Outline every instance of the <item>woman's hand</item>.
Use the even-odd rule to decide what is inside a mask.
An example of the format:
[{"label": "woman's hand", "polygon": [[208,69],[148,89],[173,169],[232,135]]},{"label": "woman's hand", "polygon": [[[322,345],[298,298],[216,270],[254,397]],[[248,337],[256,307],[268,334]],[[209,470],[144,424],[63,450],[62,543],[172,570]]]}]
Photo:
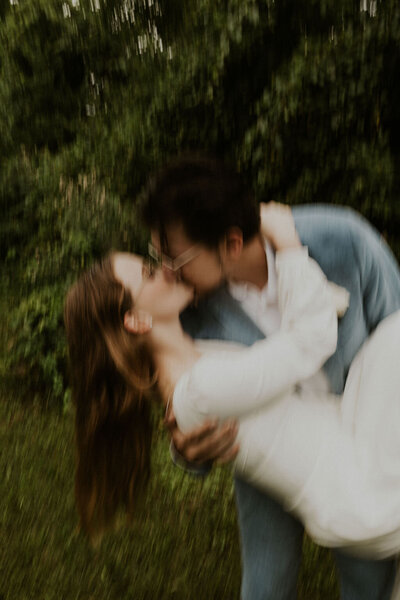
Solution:
[{"label": "woman's hand", "polygon": [[276,251],[292,248],[300,247],[301,243],[296,230],[292,212],[289,206],[273,202],[267,203],[260,203],[261,229],[262,233],[269,241]]}]

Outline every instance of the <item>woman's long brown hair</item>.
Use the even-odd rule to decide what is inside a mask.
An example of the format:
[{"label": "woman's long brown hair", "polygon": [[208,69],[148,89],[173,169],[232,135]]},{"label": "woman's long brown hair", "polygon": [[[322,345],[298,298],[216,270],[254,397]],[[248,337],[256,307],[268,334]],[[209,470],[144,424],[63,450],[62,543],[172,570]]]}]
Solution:
[{"label": "woman's long brown hair", "polygon": [[143,336],[135,336],[126,331],[123,324],[123,314],[133,306],[130,294],[114,276],[112,258],[108,256],[82,275],[69,291],[66,299],[64,315],[68,342],[73,401],[75,406],[75,426],[77,458],[75,482],[75,493],[81,528],[93,542],[101,537],[103,532],[111,527],[120,508],[124,509],[130,521],[139,497],[148,479],[150,470],[151,426],[150,399],[154,389],[155,370],[150,349]]}]

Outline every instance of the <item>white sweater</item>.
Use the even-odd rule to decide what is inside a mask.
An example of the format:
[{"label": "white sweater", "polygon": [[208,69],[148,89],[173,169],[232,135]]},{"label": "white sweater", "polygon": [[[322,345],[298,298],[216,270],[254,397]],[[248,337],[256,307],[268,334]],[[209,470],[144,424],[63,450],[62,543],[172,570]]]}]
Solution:
[{"label": "white sweater", "polygon": [[[400,370],[391,355],[398,356],[400,336],[400,312],[386,319],[354,361],[343,398],[304,390],[296,384],[317,372],[336,348],[337,334],[336,306],[328,282],[320,269],[304,248],[277,253],[276,260],[281,327],[279,331],[249,348],[205,352],[191,370],[182,376],[176,386],[173,399],[174,414],[182,431],[193,429],[211,415],[221,419],[238,418],[240,450],[234,464],[237,473],[248,481],[278,498],[288,510],[294,512],[304,523],[309,534],[321,545],[346,547],[359,554],[380,558],[400,551],[400,441],[399,429],[387,436],[387,427],[396,416],[400,428]],[[376,436],[386,450],[378,452],[366,433],[374,428],[378,421],[380,430]],[[375,396],[382,387],[385,382],[385,401],[376,402]]]}]

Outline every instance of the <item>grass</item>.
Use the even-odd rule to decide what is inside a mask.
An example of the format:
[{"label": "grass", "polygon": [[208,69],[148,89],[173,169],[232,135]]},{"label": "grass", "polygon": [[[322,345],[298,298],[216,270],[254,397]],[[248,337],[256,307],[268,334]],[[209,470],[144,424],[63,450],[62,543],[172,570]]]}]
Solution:
[{"label": "grass", "polygon": [[[107,536],[98,549],[93,550],[76,530],[77,521],[73,495],[74,456],[72,414],[64,414],[50,407],[44,409],[42,401],[22,402],[21,390],[6,381],[4,359],[7,352],[7,320],[0,319],[0,490],[0,600],[159,600],[214,599],[239,600],[241,574],[239,545],[231,475],[228,469],[217,469],[203,480],[190,477],[172,465],[168,452],[168,443],[161,424],[156,433],[153,457],[153,473],[146,501],[134,525]],[[299,600],[337,600],[339,596],[330,554],[306,540],[299,583]],[[3,288],[0,299],[0,313],[6,316],[14,298]]]},{"label": "grass", "polygon": [[[108,536],[97,550],[91,549],[81,535],[77,534],[73,494],[73,428],[71,415],[62,415],[55,411],[21,403],[19,399],[2,396],[0,403],[0,486],[0,547],[2,551],[0,561],[0,599],[5,600],[65,600],[177,599],[238,599],[240,584],[240,557],[231,477],[228,470],[219,469],[203,480],[193,479],[172,466],[168,456],[166,439],[161,430],[157,433],[153,462],[153,475],[146,503],[138,520],[131,529],[125,528]],[[299,600],[334,600],[338,598],[332,562],[329,553],[306,541],[299,590]]]}]

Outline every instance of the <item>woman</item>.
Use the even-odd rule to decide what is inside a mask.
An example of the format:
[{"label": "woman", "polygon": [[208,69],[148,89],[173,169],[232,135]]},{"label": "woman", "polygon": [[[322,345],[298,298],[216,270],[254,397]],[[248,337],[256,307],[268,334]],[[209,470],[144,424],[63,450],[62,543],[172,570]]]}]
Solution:
[{"label": "woman", "polygon": [[131,516],[139,493],[148,476],[150,445],[149,402],[160,397],[167,410],[172,406],[181,430],[193,428],[209,416],[225,420],[233,417],[239,420],[239,451],[234,466],[243,478],[273,494],[303,521],[309,534],[321,545],[347,547],[351,552],[378,559],[400,552],[400,403],[398,357],[400,337],[400,312],[385,319],[353,361],[343,398],[302,391],[301,380],[315,374],[335,349],[337,336],[337,308],[331,289],[321,270],[301,246],[289,210],[282,212],[274,224],[271,242],[276,249],[281,327],[277,333],[247,349],[202,349],[183,333],[178,316],[192,299],[192,290],[184,284],[167,279],[161,270],[151,274],[138,256],[115,253],[85,273],[68,294],[65,311],[76,411],[76,436],[78,453],[76,493],[82,528],[93,538],[111,524],[119,507],[124,507]]}]

